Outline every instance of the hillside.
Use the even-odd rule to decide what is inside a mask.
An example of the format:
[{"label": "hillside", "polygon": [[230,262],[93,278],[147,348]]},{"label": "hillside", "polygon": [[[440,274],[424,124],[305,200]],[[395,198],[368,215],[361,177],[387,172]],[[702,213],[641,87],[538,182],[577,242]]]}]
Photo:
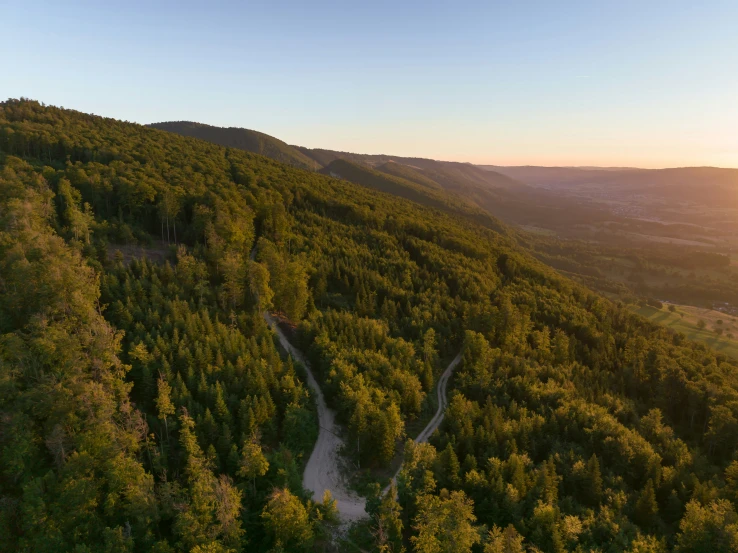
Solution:
[{"label": "hillside", "polygon": [[427,177],[415,168],[393,161],[389,161],[375,167],[376,170],[420,185],[427,188],[437,190],[441,190],[442,188],[440,184]]},{"label": "hillside", "polygon": [[315,163],[308,157],[295,148],[272,136],[253,130],[232,127],[226,128],[184,121],[170,122],[152,123],[150,127],[200,139],[224,146],[243,150],[265,156],[280,162],[304,169],[315,169]]},{"label": "hillside", "polygon": [[[314,168],[325,167],[343,160],[365,169],[333,171],[349,180],[464,216],[491,228],[499,228],[486,213],[500,219],[517,232],[519,245],[529,249],[539,259],[592,288],[627,301],[640,297],[656,297],[703,307],[726,302],[737,306],[733,270],[714,271],[712,267],[687,271],[672,261],[680,255],[695,259],[711,248],[726,257],[738,250],[738,203],[735,170],[711,168],[685,168],[646,170],[630,168],[524,167],[476,166],[469,164],[387,155],[369,155],[280,145],[304,157],[292,165]],[[212,133],[207,140],[224,143],[229,129],[208,128]],[[261,152],[277,160],[283,159],[282,150]],[[366,170],[391,176],[388,181],[376,174],[368,178]]]},{"label": "hillside", "polygon": [[[444,201],[476,207],[510,224],[541,226],[548,228],[560,228],[575,224],[585,225],[603,219],[604,211],[590,207],[584,209],[570,201],[563,200],[560,195],[528,186],[503,174],[472,164],[388,155],[361,154],[291,146],[271,137],[242,129],[228,129],[192,123],[157,123],[154,127],[200,138],[213,143],[257,153],[297,167],[308,169],[324,168],[337,161],[341,160],[391,175],[404,181],[399,190],[406,190],[408,181],[426,188],[441,190],[449,194]],[[392,185],[384,182],[382,190],[388,191]],[[345,170],[344,178],[351,180]]]},{"label": "hillside", "polygon": [[450,192],[463,192],[468,199],[474,199],[475,194],[500,190],[517,190],[526,189],[525,185],[511,178],[494,171],[484,169],[471,164],[448,161],[440,161],[422,158],[408,158],[399,156],[383,155],[359,154],[318,149],[312,149],[300,147],[300,151],[325,167],[335,159],[342,159],[376,168],[382,166],[386,167],[388,163],[395,163],[404,167],[395,170],[407,172],[420,173],[426,182],[431,181]]},{"label": "hillside", "polygon": [[383,172],[375,170],[365,165],[355,163],[339,158],[331,162],[319,172],[323,174],[337,178],[344,179],[356,184],[390,194],[473,221],[504,234],[509,233],[501,223],[482,210],[440,189],[425,187],[415,182]]},{"label": "hillside", "polygon": [[[0,534],[6,551],[234,552],[247,551],[423,551],[417,544],[435,537],[496,551],[511,544],[543,550],[725,551],[738,540],[735,442],[738,437],[738,362],[642,318],[562,276],[517,247],[509,236],[465,218],[394,195],[200,140],[24,100],[0,103]],[[367,519],[349,532],[334,530],[336,511],[331,496],[309,497],[300,478],[319,432],[314,401],[302,367],[284,353],[262,316],[265,311],[280,314],[283,330],[304,355],[346,438],[346,467],[370,481],[401,451],[405,459],[395,489],[379,494],[389,478],[365,484]],[[435,412],[436,384],[459,350],[462,358],[452,377],[444,420],[426,444],[407,440],[406,427]],[[383,173],[366,172],[372,178],[416,189]],[[154,252],[159,262],[129,253]]]}]

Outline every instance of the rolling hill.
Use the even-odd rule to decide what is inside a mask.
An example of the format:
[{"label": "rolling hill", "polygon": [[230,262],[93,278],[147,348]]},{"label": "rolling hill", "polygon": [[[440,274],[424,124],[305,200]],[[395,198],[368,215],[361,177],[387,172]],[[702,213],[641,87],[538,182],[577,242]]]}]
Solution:
[{"label": "rolling hill", "polygon": [[[296,167],[320,168],[324,174],[333,174],[349,181],[415,201],[517,237],[518,244],[528,249],[539,259],[595,289],[630,302],[636,297],[659,297],[699,306],[735,301],[732,290],[733,271],[698,270],[699,278],[670,261],[677,258],[698,256],[705,248],[716,249],[728,257],[738,248],[738,235],[736,201],[735,170],[708,168],[682,168],[658,170],[627,168],[557,167],[498,167],[388,155],[373,155],[291,146],[270,137],[273,149],[227,141],[228,133],[247,134],[253,131],[193,125],[199,138],[262,153],[279,161],[289,158]],[[637,264],[622,257],[623,250],[637,255]],[[497,218],[508,226],[503,232]]]},{"label": "rolling hill", "polygon": [[405,180],[410,181],[429,189],[436,190],[441,190],[442,188],[440,184],[427,177],[415,168],[408,165],[404,165],[400,163],[391,160],[375,167],[376,170]]},{"label": "rolling hill", "polygon": [[[584,208],[554,192],[528,185],[506,174],[473,164],[380,154],[361,154],[289,145],[273,137],[245,129],[223,128],[184,122],[155,123],[153,127],[260,154],[297,167],[310,170],[325,168],[338,160],[350,162],[355,166],[350,169],[346,166],[335,172],[344,178],[365,185],[370,181],[379,189],[417,195],[421,190],[408,184],[412,183],[430,191],[445,192],[448,196],[424,195],[426,203],[433,196],[433,202],[472,206],[485,211],[509,224],[538,226],[558,230],[576,224],[586,225],[604,219],[608,212],[591,205]],[[369,181],[365,172],[355,170],[359,165],[376,172]],[[377,172],[389,175],[389,180],[380,179]]]},{"label": "rolling hill", "polygon": [[[510,233],[501,222],[473,204],[466,202],[462,199],[439,188],[434,188],[377,170],[365,165],[339,158],[332,161],[319,172],[333,177],[347,180],[353,183],[410,200],[419,204],[438,209],[452,215],[468,219],[503,234]],[[386,165],[394,166],[399,164],[389,161]]]},{"label": "rolling hill", "polygon": [[295,148],[272,136],[253,130],[232,127],[226,128],[185,121],[165,122],[149,124],[150,127],[204,140],[227,147],[235,148],[265,156],[280,162],[304,169],[311,170],[315,168],[315,162]]}]

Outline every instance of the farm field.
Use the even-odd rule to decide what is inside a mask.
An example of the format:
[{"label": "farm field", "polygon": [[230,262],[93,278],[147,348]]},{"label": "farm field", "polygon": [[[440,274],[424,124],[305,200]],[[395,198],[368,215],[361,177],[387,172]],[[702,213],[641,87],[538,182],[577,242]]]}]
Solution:
[{"label": "farm field", "polygon": [[[629,306],[631,310],[643,316],[652,321],[684,334],[689,338],[706,344],[716,351],[738,358],[738,319],[718,311],[690,306],[673,304],[676,310],[672,313],[665,304],[661,310],[651,306],[634,305]],[[704,328],[700,328],[700,320],[705,322]],[[716,330],[722,329],[722,335],[718,335]]]}]

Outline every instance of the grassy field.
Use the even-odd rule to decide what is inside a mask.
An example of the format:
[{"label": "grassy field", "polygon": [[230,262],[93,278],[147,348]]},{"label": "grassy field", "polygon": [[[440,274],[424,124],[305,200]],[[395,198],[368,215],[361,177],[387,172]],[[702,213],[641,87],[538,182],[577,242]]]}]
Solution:
[{"label": "grassy field", "polygon": [[[677,311],[671,312],[666,305],[660,310],[654,307],[648,306],[630,305],[630,309],[650,320],[684,334],[689,338],[696,341],[701,341],[717,351],[738,358],[738,320],[734,317],[713,310],[681,305],[674,305]],[[719,336],[714,330],[723,329],[723,335]],[[699,327],[699,321],[704,321],[704,328]]]}]

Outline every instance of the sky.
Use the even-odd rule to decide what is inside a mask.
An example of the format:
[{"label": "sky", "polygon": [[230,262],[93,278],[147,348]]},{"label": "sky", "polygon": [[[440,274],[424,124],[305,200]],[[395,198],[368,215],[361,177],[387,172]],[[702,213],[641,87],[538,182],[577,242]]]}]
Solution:
[{"label": "sky", "polygon": [[296,145],[365,153],[381,153],[502,165],[561,165],[658,167],[708,165],[738,168],[738,1],[590,0],[586,2],[506,2],[324,1],[159,2],[155,1],[27,2],[0,0],[0,46],[3,68],[0,72],[0,98],[28,97],[49,104],[140,123],[181,120],[255,129]]}]

